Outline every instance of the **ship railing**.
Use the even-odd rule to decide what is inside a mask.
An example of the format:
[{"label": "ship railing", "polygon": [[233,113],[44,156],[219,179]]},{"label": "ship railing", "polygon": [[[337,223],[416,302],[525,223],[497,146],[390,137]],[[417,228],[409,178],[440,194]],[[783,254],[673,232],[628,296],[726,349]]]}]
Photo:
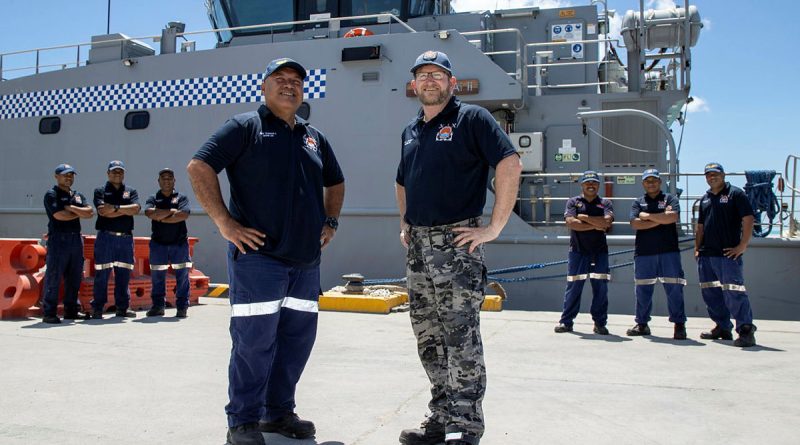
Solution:
[{"label": "ship railing", "polygon": [[[39,74],[42,69],[57,67],[65,68],[79,67],[87,64],[87,60],[82,60],[82,48],[100,44],[106,45],[136,40],[140,41],[151,40],[156,43],[161,41],[162,34],[145,36],[103,40],[99,42],[89,42],[45,47],[0,53],[0,81],[8,80],[5,75],[6,73],[23,71],[31,71],[35,74]],[[242,31],[258,29],[266,29],[271,31],[271,39],[274,44],[274,29],[289,26],[323,23],[327,22],[329,31],[339,31],[342,22],[365,20],[375,20],[379,23],[385,23],[389,24],[388,33],[392,32],[391,24],[396,22],[405,32],[416,33],[415,29],[410,26],[395,15],[383,13],[366,15],[342,17],[328,17],[311,20],[307,20],[261,24],[193,31],[177,33],[175,37],[183,37],[229,31]],[[41,63],[42,56],[54,53],[61,50],[75,50],[74,57],[68,56],[69,60],[57,63]],[[33,65],[5,68],[11,56],[15,58],[27,56],[36,57]],[[122,55],[124,45],[120,45],[121,60],[125,58]],[[84,56],[89,53],[87,51],[83,51]]]},{"label": "ship railing", "polygon": [[[528,83],[527,70],[524,65],[527,59],[527,52],[524,38],[520,30],[516,28],[506,28],[504,29],[497,29],[477,31],[461,32],[460,34],[468,38],[475,36],[492,36],[496,34],[513,34],[515,38],[515,48],[510,50],[488,51],[482,51],[484,55],[491,57],[500,56],[514,56],[515,60],[515,71],[505,73],[518,81],[522,87],[521,96],[522,104],[519,106],[524,106],[525,99],[527,95],[525,87]],[[469,42],[476,43],[474,39]]]},{"label": "ship railing", "polygon": [[[576,44],[599,43],[607,44],[614,42],[619,46],[620,43],[618,38],[599,38],[597,39],[591,39],[571,41],[545,42],[529,43],[525,45],[527,50],[529,47],[534,53],[534,57],[535,63],[525,65],[526,69],[535,69],[535,83],[527,86],[528,89],[535,89],[537,96],[541,95],[543,89],[566,89],[617,84],[619,83],[615,81],[589,82],[566,84],[544,84],[544,75],[546,70],[551,67],[558,67],[574,65],[595,65],[599,66],[609,63],[609,60],[593,61],[576,61],[572,60],[551,62],[550,59],[553,54],[552,50],[545,49],[557,46],[563,46]],[[539,51],[540,48],[545,50]]]},{"label": "ship railing", "polygon": [[[520,210],[525,206],[529,206],[531,218],[525,219],[526,223],[536,226],[563,226],[565,222],[561,214],[553,214],[550,207],[555,203],[564,203],[572,197],[582,193],[579,182],[582,172],[570,173],[522,173],[521,178],[528,187],[529,196],[523,196],[522,186],[517,197],[517,205]],[[786,173],[776,172],[775,182],[782,183],[787,178],[792,178],[792,184],[777,188],[777,199],[781,210],[773,223],[773,234],[783,237],[797,237],[797,214],[800,210],[795,208],[795,202],[800,196],[800,186],[797,182],[796,172],[799,156],[790,155],[786,164]],[[705,174],[701,172],[678,173],[678,184],[682,190],[678,198],[681,205],[680,219],[677,224],[683,234],[693,235],[697,219],[699,202],[707,188],[704,178]],[[607,197],[615,204],[615,212],[618,216],[613,225],[629,225],[628,216],[631,203],[644,193],[643,189],[634,196],[611,196]],[[597,194],[606,198],[604,187],[618,185],[611,178],[626,177],[637,177],[636,184],[641,184],[642,173],[630,172],[599,172],[604,182]],[[566,184],[569,188],[567,196],[552,196],[549,186]],[[741,172],[728,172],[725,178],[744,178],[747,173]],[[661,173],[664,188],[672,174]],[[733,180],[734,185],[744,188],[744,181]],[[793,174],[789,175],[789,162],[793,162]],[[701,189],[702,193],[692,193],[692,187]],[[539,204],[544,208],[544,215],[537,211]]]}]

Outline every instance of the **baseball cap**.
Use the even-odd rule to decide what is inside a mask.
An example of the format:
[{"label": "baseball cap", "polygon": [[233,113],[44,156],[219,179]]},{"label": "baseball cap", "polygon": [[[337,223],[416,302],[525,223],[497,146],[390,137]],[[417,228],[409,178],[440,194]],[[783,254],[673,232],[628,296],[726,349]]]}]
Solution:
[{"label": "baseball cap", "polygon": [[656,169],[648,169],[643,172],[642,177],[642,181],[652,177],[659,179],[661,179],[660,174],[660,172]]},{"label": "baseball cap", "polygon": [[725,173],[723,166],[721,164],[714,162],[705,165],[704,169],[704,173],[713,172]]},{"label": "baseball cap", "polygon": [[590,171],[585,171],[582,175],[579,181],[580,184],[591,181],[600,183],[600,179],[598,173],[594,171],[588,170]]},{"label": "baseball cap", "polygon": [[124,171],[125,171],[125,167],[123,162],[119,160],[114,160],[110,162],[109,163],[107,171],[110,171],[116,169],[120,169]]},{"label": "baseball cap", "polygon": [[71,165],[62,163],[58,165],[55,169],[55,174],[60,175],[70,173],[77,173],[73,167]]},{"label": "baseball cap", "polygon": [[294,70],[299,74],[302,79],[305,79],[307,75],[305,68],[300,64],[292,59],[288,58],[281,58],[272,60],[268,65],[264,73],[264,78],[266,78],[278,70],[282,68],[290,68]]},{"label": "baseball cap", "polygon": [[445,53],[442,52],[429,50],[418,56],[415,63],[411,69],[411,73],[414,74],[419,67],[426,65],[435,65],[443,69],[448,72],[448,74],[452,75],[452,67],[448,57]]},{"label": "baseball cap", "polygon": [[160,169],[158,173],[158,176],[161,176],[161,174],[166,173],[168,172],[173,174],[174,176],[174,170],[168,167],[167,167]]}]

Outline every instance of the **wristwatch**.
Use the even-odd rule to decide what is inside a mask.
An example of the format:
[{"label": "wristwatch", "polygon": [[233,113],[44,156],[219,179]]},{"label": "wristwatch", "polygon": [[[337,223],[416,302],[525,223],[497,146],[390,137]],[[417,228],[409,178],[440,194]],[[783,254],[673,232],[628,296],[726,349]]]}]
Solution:
[{"label": "wristwatch", "polygon": [[330,216],[332,217],[327,217],[325,220],[325,225],[326,225],[335,230],[337,230],[339,225],[338,220],[337,218]]},{"label": "wristwatch", "polygon": [[115,205],[114,208],[114,212],[118,212],[120,208],[120,206],[119,205]]}]

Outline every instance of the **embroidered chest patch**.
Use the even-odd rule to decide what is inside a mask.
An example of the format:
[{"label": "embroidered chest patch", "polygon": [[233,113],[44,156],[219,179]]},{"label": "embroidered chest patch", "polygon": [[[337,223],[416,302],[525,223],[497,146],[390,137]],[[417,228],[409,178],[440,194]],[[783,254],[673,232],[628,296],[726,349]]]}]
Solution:
[{"label": "embroidered chest patch", "polygon": [[454,130],[452,126],[446,125],[439,129],[436,135],[436,141],[443,141],[448,142],[452,140]]}]

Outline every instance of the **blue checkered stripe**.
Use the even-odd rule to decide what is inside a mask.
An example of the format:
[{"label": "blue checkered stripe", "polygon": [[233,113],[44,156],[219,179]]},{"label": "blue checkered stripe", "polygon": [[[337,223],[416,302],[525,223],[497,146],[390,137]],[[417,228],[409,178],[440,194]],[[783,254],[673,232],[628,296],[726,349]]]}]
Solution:
[{"label": "blue checkered stripe", "polygon": [[[260,87],[263,73],[140,82],[127,84],[100,85],[77,88],[30,92],[0,96],[0,119],[7,119],[109,111],[180,107],[240,103],[260,102],[262,98]],[[320,99],[325,97],[326,85],[326,69],[314,69],[308,71],[308,76],[305,80],[303,90],[305,99]]]}]

